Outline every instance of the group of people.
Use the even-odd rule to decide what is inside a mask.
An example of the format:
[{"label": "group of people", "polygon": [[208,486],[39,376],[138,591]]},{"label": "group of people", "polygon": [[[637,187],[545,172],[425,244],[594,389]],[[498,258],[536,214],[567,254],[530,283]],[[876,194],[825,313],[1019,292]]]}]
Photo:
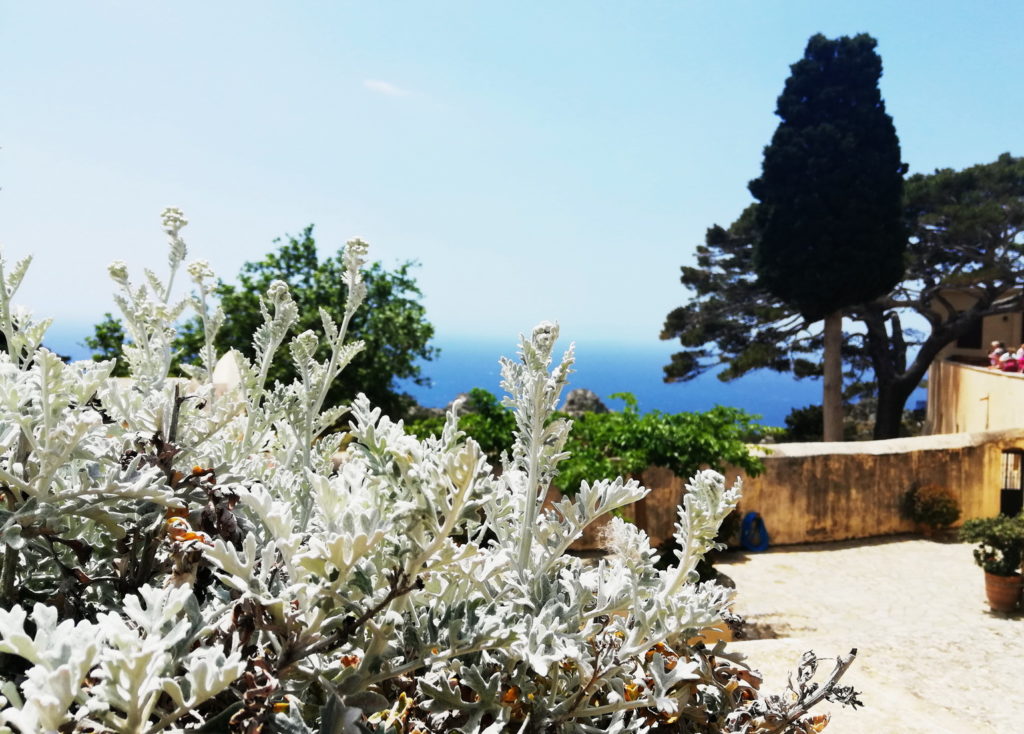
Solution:
[{"label": "group of people", "polygon": [[1004,343],[999,341],[993,341],[991,344],[992,349],[988,356],[990,367],[1006,372],[1024,372],[1024,343],[1014,352],[1008,351],[1005,347]]}]

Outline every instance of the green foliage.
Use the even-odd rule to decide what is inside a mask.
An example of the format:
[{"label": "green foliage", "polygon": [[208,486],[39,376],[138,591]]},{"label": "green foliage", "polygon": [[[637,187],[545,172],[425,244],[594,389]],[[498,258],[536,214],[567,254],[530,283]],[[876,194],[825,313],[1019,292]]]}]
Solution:
[{"label": "green foliage", "polygon": [[[478,443],[491,462],[495,461],[512,445],[515,420],[511,411],[504,407],[496,396],[483,388],[472,388],[460,409],[459,427]],[[407,428],[411,434],[423,438],[432,435],[440,435],[445,425],[445,417],[440,414],[408,421]]]},{"label": "green foliage", "polygon": [[989,573],[1002,576],[1012,576],[1020,571],[1024,549],[1024,516],[1010,517],[1000,515],[993,518],[976,518],[965,521],[960,530],[960,541],[978,543],[978,547],[973,551],[977,564]]},{"label": "green foliage", "polygon": [[750,183],[750,192],[763,204],[758,208],[759,234],[753,253],[753,264],[764,287],[813,322],[845,307],[883,295],[901,279],[906,238],[901,213],[903,165],[895,129],[877,87],[882,71],[875,40],[866,34],[830,40],[819,34],[809,40],[803,58],[792,66],[776,111],[781,120],[770,144],[765,148],[762,176]]},{"label": "green foliage", "polygon": [[793,408],[784,420],[785,426],[784,440],[791,442],[816,442],[822,440],[822,405],[809,405],[801,408]]},{"label": "green foliage", "polygon": [[650,465],[665,467],[680,477],[689,476],[702,468],[708,467],[721,471],[727,464],[739,467],[754,476],[764,469],[759,459],[751,454],[747,444],[761,439],[768,429],[756,423],[756,417],[736,408],[717,406],[708,411],[671,414],[654,411],[644,414],[638,413],[636,399],[626,392],[610,396],[626,401],[622,412],[587,413],[575,420],[568,448],[572,457],[564,462],[555,483],[564,493],[573,494],[583,481],[590,482],[612,476],[637,476]]},{"label": "green foliage", "polygon": [[[904,217],[910,232],[903,280],[883,297],[847,308],[844,316],[856,326],[844,335],[843,354],[848,398],[867,395],[876,397],[874,438],[892,438],[901,435],[905,402],[924,377],[932,361],[944,347],[970,331],[984,317],[1024,309],[1024,293],[1015,288],[1024,277],[1024,158],[1003,154],[997,161],[956,171],[946,169],[909,178],[905,187]],[[735,379],[755,369],[767,368],[801,377],[820,375],[821,328],[771,294],[753,275],[753,248],[758,235],[757,205],[751,206],[727,230],[717,225],[708,230],[704,245],[698,248],[696,266],[683,266],[681,281],[693,294],[688,303],[668,313],[661,338],[679,339],[682,349],[665,368],[665,381],[685,381],[724,365],[720,379]],[[947,299],[950,289],[967,289],[976,301],[967,311],[957,311]],[[902,325],[907,314],[928,325],[926,334]]]},{"label": "green foliage", "polygon": [[[672,363],[664,369],[666,381],[688,381],[714,367],[724,365],[725,369],[717,376],[724,381],[740,377],[752,369],[767,368],[782,372],[794,370],[801,355],[815,353],[821,349],[821,336],[804,331],[802,319],[758,282],[753,266],[753,247],[757,237],[757,205],[749,205],[727,229],[715,224],[707,230],[704,243],[696,248],[696,266],[682,266],[681,283],[694,294],[690,302],[669,312],[661,334],[662,339],[678,338],[684,350],[672,356]],[[811,374],[821,374],[816,364],[803,360]]]},{"label": "green foliage", "polygon": [[920,486],[914,486],[904,494],[901,505],[901,510],[905,517],[917,523],[921,523],[936,528],[946,527],[955,523],[960,516],[960,510],[959,503],[948,490],[933,484],[927,484]]},{"label": "green foliage", "polygon": [[123,326],[120,320],[114,317],[111,313],[107,312],[102,321],[94,326],[94,334],[84,339],[84,345],[93,351],[92,358],[95,361],[117,360],[111,376],[124,377],[129,374],[127,362],[122,358],[124,345],[126,338]]},{"label": "green foliage", "polygon": [[[792,409],[784,420],[785,428],[779,440],[789,442],[817,442],[823,440],[823,423],[822,406],[817,404]],[[874,413],[877,407],[877,401],[870,397],[862,397],[855,403],[847,403],[843,424],[843,441],[867,440],[871,438],[874,425]],[[900,436],[920,435],[920,424],[923,419],[919,411],[905,411],[903,425]]]},{"label": "green foliage", "polygon": [[[617,393],[610,397],[623,400],[625,405],[621,412],[586,413],[576,419],[564,449],[571,454],[560,465],[559,473],[553,483],[566,494],[574,495],[583,481],[592,482],[614,476],[637,476],[650,465],[666,467],[679,476],[689,476],[706,467],[721,471],[727,465],[736,466],[755,476],[764,468],[761,461],[749,451],[748,444],[755,443],[773,430],[756,423],[756,417],[734,408],[718,406],[707,412],[669,414],[655,411],[643,415],[638,411],[636,398],[630,393]],[[460,427],[490,455],[495,456],[512,446],[515,425],[510,414],[490,392],[478,388],[471,391],[466,409],[477,410],[460,418]],[[416,436],[438,435],[442,419],[431,418],[411,423],[408,430]]]},{"label": "green foliage", "polygon": [[1007,291],[1019,284],[1024,267],[1021,262],[1024,246],[1024,158],[1004,153],[994,162],[972,166],[960,171],[940,169],[931,174],[917,174],[907,179],[905,215],[912,229],[909,248],[908,280],[921,282],[927,300],[937,308],[945,308],[941,290],[951,288],[969,288],[978,299],[976,310],[989,313],[998,299],[997,313],[1018,309],[1022,301],[1019,295],[1006,306]]},{"label": "green foliage", "polygon": [[[394,381],[407,378],[420,385],[429,383],[418,362],[435,358],[439,350],[428,344],[435,333],[419,300],[422,295],[412,274],[414,263],[406,262],[389,272],[377,261],[363,272],[366,294],[365,307],[352,314],[348,333],[366,345],[328,390],[326,405],[346,403],[361,391],[390,415],[404,415],[415,402],[409,395],[400,392]],[[250,359],[255,356],[253,336],[263,320],[259,299],[276,279],[287,284],[299,310],[289,335],[322,329],[321,308],[337,323],[343,322],[347,295],[344,283],[344,248],[328,259],[318,259],[312,224],[297,237],[291,236],[262,260],[244,264],[236,286],[219,280],[213,291],[225,316],[214,342],[219,352],[234,348]],[[94,360],[119,356],[118,337],[123,335],[120,322],[108,315],[85,342],[95,351]],[[197,317],[183,324],[175,341],[178,362],[192,365],[199,361],[204,346],[202,325]],[[294,364],[281,360],[270,366],[269,379],[287,384],[297,377]],[[321,340],[313,356],[322,360],[329,352],[329,345]]]}]

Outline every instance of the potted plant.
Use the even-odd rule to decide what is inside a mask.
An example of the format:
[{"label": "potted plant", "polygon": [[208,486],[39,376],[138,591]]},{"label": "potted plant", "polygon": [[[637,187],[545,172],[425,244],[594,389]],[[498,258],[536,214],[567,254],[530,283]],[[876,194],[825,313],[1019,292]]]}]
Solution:
[{"label": "potted plant", "polygon": [[955,497],[946,489],[935,484],[914,485],[904,495],[901,510],[904,516],[916,523],[923,534],[931,538],[954,523],[960,518],[960,507]]},{"label": "potted plant", "polygon": [[1024,517],[1012,518],[1002,515],[992,518],[977,518],[966,521],[959,532],[961,540],[978,544],[974,551],[975,561],[985,570],[986,592],[989,603],[993,610],[1008,612],[1014,610],[1020,602],[1023,579],[1020,570],[1024,548]]}]

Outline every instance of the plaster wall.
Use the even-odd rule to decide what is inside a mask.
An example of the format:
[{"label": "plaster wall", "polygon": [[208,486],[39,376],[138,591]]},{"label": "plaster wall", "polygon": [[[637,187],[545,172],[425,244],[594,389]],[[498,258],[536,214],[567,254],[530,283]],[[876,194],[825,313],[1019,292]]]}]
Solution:
[{"label": "plaster wall", "polygon": [[926,429],[929,434],[940,434],[1000,430],[1024,427],[1024,373],[1006,373],[991,369],[944,360],[936,360],[929,369]]},{"label": "plaster wall", "polygon": [[[1024,428],[1015,430],[952,434],[867,442],[779,444],[771,447],[772,453],[764,458],[765,472],[754,478],[735,468],[725,473],[729,484],[741,478],[744,490],[739,512],[756,511],[763,517],[773,545],[833,541],[914,532],[914,524],[900,516],[901,497],[914,482],[935,484],[947,488],[959,502],[962,521],[969,518],[995,516],[999,511],[1002,482],[1002,453],[1009,449],[1024,449]],[[648,533],[654,546],[671,536],[676,518],[676,508],[684,492],[684,481],[665,469],[653,467],[644,472],[641,482],[653,491],[643,500],[624,509],[624,515]],[[573,546],[578,552],[602,548],[604,520],[593,525]],[[553,489],[548,503],[560,499]]]}]

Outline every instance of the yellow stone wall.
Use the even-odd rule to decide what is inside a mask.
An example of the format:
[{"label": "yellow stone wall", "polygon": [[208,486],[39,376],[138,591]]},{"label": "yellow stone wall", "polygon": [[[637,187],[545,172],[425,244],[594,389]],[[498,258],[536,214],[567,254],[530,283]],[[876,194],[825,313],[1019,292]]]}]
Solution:
[{"label": "yellow stone wall", "polygon": [[[999,513],[1003,450],[1024,449],[1024,429],[859,442],[779,444],[771,447],[772,453],[764,458],[765,472],[754,478],[735,468],[725,473],[730,486],[738,477],[744,483],[740,512],[757,511],[763,518],[773,546],[882,536],[916,531],[914,524],[900,516],[900,502],[912,483],[933,483],[948,489],[961,505],[961,522],[968,518],[993,516]],[[655,546],[672,535],[677,506],[684,491],[684,481],[667,470],[651,466],[640,479],[652,492],[647,498],[625,509],[624,515],[647,532]],[[596,522],[572,547],[579,552],[603,548],[601,530],[605,522]],[[548,503],[560,499],[557,491],[551,490]]]},{"label": "yellow stone wall", "polygon": [[756,511],[762,515],[773,545],[829,541],[878,536],[914,531],[914,525],[900,516],[900,500],[912,482],[933,483],[949,489],[961,505],[961,519],[996,515],[999,511],[1002,451],[1012,448],[1024,448],[1024,430],[949,435],[851,443],[779,444],[772,456],[765,458],[765,473],[752,479],[735,470],[729,473],[730,479],[740,476],[745,484],[741,512]]}]

